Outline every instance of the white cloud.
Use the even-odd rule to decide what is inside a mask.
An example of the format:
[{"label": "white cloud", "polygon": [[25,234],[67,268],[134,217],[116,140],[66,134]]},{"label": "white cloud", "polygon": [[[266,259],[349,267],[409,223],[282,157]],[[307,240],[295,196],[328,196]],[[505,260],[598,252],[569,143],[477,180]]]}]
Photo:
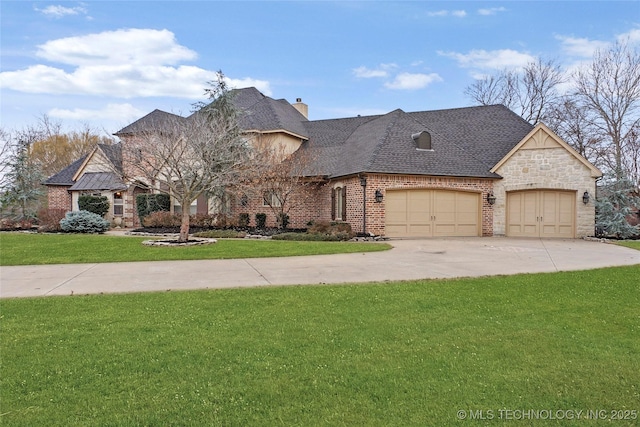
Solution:
[{"label": "white cloud", "polygon": [[590,40],[586,38],[579,38],[559,35],[555,38],[560,41],[562,50],[568,55],[587,58],[591,58],[596,51],[600,49],[605,49],[609,46],[609,42],[594,40]]},{"label": "white cloud", "polygon": [[59,5],[51,5],[41,9],[35,7],[34,9],[39,12],[43,13],[45,15],[56,18],[61,18],[65,16],[74,15],[85,15],[88,13],[87,9],[83,6],[70,7],[66,7]]},{"label": "white cloud", "polygon": [[389,75],[389,71],[397,67],[397,65],[392,63],[386,64],[380,64],[376,69],[370,69],[364,66],[359,67],[352,70],[355,77],[360,78],[369,78],[386,77]]},{"label": "white cloud", "polygon": [[495,69],[495,70],[520,68],[525,66],[529,63],[535,61],[534,57],[528,53],[524,53],[509,49],[493,50],[494,51],[480,50],[473,50],[465,54],[454,52],[448,52],[438,51],[439,55],[451,58],[457,61],[459,65],[464,68]]},{"label": "white cloud", "polygon": [[393,81],[385,84],[385,87],[390,89],[409,90],[413,90],[425,88],[429,84],[443,80],[438,74],[434,73],[429,74],[413,73],[408,73],[404,72],[397,75]]},{"label": "white cloud", "polygon": [[465,17],[467,14],[465,10],[440,10],[438,11],[433,11],[427,12],[427,16],[434,17],[443,17],[448,16],[461,17]]},{"label": "white cloud", "polygon": [[617,36],[617,40],[620,42],[627,42],[632,45],[635,45],[640,44],[640,28],[636,28],[624,33]]},{"label": "white cloud", "polygon": [[486,8],[480,9],[476,12],[480,15],[486,16],[495,15],[500,12],[505,12],[507,9],[504,7],[494,7],[492,8]]},{"label": "white cloud", "polygon": [[[0,87],[31,93],[90,95],[108,96],[127,99],[138,97],[155,97],[166,96],[190,99],[202,99],[206,82],[215,80],[216,72],[193,66],[177,65],[180,61],[196,59],[197,53],[178,44],[173,33],[167,30],[129,29],[53,40],[39,46],[38,56],[52,61],[77,66],[69,71],[40,63],[22,70],[0,72]],[[236,79],[228,78],[229,87],[239,87],[255,86],[266,94],[271,94],[269,82],[250,78]]]},{"label": "white cloud", "polygon": [[141,29],[121,29],[123,30],[110,31],[82,36],[64,38],[50,41],[38,46],[37,56],[53,62],[79,66],[85,65],[118,64],[172,65],[183,61],[197,59],[197,53],[185,47],[178,44],[173,33],[167,30]]},{"label": "white cloud", "polygon": [[109,120],[121,123],[129,122],[135,118],[143,116],[146,112],[136,108],[128,103],[123,104],[109,104],[101,109],[94,110],[88,109],[75,109],[71,110],[59,108],[54,108],[48,111],[48,115],[52,117],[67,120],[87,121],[100,120]]}]

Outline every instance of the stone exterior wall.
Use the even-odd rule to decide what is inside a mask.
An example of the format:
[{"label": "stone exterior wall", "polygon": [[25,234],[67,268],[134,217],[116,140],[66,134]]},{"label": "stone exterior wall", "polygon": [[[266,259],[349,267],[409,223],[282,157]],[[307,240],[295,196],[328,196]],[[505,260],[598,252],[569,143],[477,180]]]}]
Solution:
[{"label": "stone exterior wall", "polygon": [[72,199],[71,195],[68,190],[70,188],[67,186],[47,186],[48,209],[64,209],[69,211],[72,210]]},{"label": "stone exterior wall", "polygon": [[[524,148],[516,152],[503,164],[495,171],[504,178],[496,182],[494,186],[494,193],[496,200],[494,207],[493,229],[496,235],[506,235],[506,194],[511,191],[547,189],[552,190],[566,190],[575,191],[576,203],[576,237],[594,236],[595,212],[595,179],[592,175],[592,171],[563,147],[558,145],[545,148],[528,149]],[[582,197],[586,190],[592,198],[587,205],[583,204]]]}]

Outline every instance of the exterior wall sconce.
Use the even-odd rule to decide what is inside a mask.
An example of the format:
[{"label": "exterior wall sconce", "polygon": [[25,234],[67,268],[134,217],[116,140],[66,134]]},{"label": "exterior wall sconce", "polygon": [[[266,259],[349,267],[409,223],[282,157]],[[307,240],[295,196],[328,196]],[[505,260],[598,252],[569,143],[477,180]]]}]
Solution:
[{"label": "exterior wall sconce", "polygon": [[486,198],[487,202],[491,205],[494,205],[496,201],[496,196],[492,193],[488,193]]},{"label": "exterior wall sconce", "polygon": [[375,202],[377,203],[381,203],[383,199],[383,195],[380,189],[377,189],[375,192]]},{"label": "exterior wall sconce", "polygon": [[583,193],[582,200],[584,204],[588,204],[590,199],[590,196],[587,190]]}]

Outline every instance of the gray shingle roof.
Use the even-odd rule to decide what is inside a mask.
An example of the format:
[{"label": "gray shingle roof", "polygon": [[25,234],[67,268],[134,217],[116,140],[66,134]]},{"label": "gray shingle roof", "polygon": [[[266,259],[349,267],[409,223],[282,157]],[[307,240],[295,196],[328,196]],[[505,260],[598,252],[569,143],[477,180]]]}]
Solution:
[{"label": "gray shingle roof", "polygon": [[[316,162],[313,174],[336,177],[365,172],[374,173],[409,174],[498,178],[490,169],[519,142],[532,129],[531,125],[503,106],[482,106],[456,109],[407,113],[401,110],[395,110],[386,115],[305,122],[309,135],[309,143],[302,146]],[[410,135],[426,130],[431,136],[433,150],[418,150]]]},{"label": "gray shingle roof", "polygon": [[81,157],[59,172],[53,175],[44,181],[44,185],[49,185],[70,186],[74,184],[73,177],[86,159],[88,154]]},{"label": "gray shingle roof", "polygon": [[105,190],[125,190],[127,187],[116,173],[110,172],[89,172],[82,175],[69,189],[71,191]]},{"label": "gray shingle roof", "polygon": [[301,136],[306,138],[306,129],[303,123],[308,120],[296,109],[284,99],[278,100],[273,99],[264,95],[255,88],[232,90],[233,101],[236,106],[242,113],[240,117],[240,124],[243,129],[248,130],[268,131],[281,129]]},{"label": "gray shingle roof", "polygon": [[[71,186],[75,184],[73,178],[89,155],[88,153],[72,163],[56,174],[48,178],[44,183],[44,185],[50,185]],[[122,171],[122,148],[120,144],[106,145],[108,144],[98,144],[98,149],[100,149],[105,156],[111,163],[115,171],[121,173]]]},{"label": "gray shingle roof", "polygon": [[[232,90],[234,104],[242,111],[240,119],[242,128],[246,130],[269,131],[283,130],[300,136],[306,140],[300,151],[309,155],[315,161],[309,169],[309,174],[336,177],[365,172],[374,173],[411,174],[498,178],[490,169],[510,151],[534,127],[505,107],[499,105],[416,112],[407,113],[399,109],[383,115],[312,121],[308,120],[285,100],[274,100],[254,88]],[[153,112],[119,131],[116,135],[129,134],[155,127],[159,127],[170,118],[180,117],[158,110]],[[433,150],[418,150],[410,135],[427,131],[431,136]]]},{"label": "gray shingle roof", "polygon": [[185,120],[181,116],[155,109],[150,113],[137,120],[113,134],[119,136],[135,134],[151,130],[163,129],[168,126],[166,125],[174,120]]}]

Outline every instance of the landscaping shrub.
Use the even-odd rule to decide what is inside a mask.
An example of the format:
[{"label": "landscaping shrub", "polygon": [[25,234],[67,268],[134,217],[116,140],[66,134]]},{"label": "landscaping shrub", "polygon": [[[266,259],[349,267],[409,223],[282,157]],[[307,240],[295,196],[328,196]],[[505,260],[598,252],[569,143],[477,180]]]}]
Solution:
[{"label": "landscaping shrub", "polygon": [[98,215],[104,217],[109,210],[110,204],[106,196],[82,195],[78,199],[78,205],[79,209],[93,213]]},{"label": "landscaping shrub", "polygon": [[152,213],[160,211],[170,211],[171,206],[169,194],[140,194],[136,196],[136,207],[138,216],[141,220]]},{"label": "landscaping shrub", "polygon": [[256,213],[255,217],[256,223],[256,228],[262,229],[266,227],[266,220],[267,216],[266,213]]},{"label": "landscaping shrub", "polygon": [[194,232],[194,237],[213,238],[243,238],[246,236],[246,232],[231,230],[230,229],[224,230],[216,229],[218,230],[211,230],[195,233]]},{"label": "landscaping shrub", "polygon": [[217,215],[214,215],[198,213],[190,216],[190,226],[202,228],[210,228],[217,224]]},{"label": "landscaping shrub", "polygon": [[97,214],[84,210],[79,210],[81,211],[68,212],[65,217],[60,221],[60,225],[63,231],[67,232],[84,233],[102,233],[108,230],[110,226],[109,222]]},{"label": "landscaping shrub", "polygon": [[285,213],[281,213],[279,214],[278,215],[278,223],[280,228],[285,229],[286,229],[289,223],[289,215]]},{"label": "landscaping shrub", "polygon": [[162,228],[179,227],[181,223],[181,219],[180,215],[174,214],[168,211],[155,211],[146,216],[142,221],[142,223],[145,227],[154,228]]},{"label": "landscaping shrub", "polygon": [[308,233],[301,233],[290,232],[286,233],[282,233],[271,236],[273,240],[300,241],[344,241],[351,239],[345,234],[324,234],[316,233],[312,234]]},{"label": "landscaping shrub", "polygon": [[240,213],[238,219],[238,227],[243,228],[247,228],[249,225],[250,218],[248,213]]},{"label": "landscaping shrub", "polygon": [[349,223],[341,222],[318,221],[312,223],[307,230],[309,234],[315,234],[335,236],[338,237],[338,240],[349,240],[355,236],[351,226]]},{"label": "landscaping shrub", "polygon": [[38,230],[44,232],[50,232],[63,231],[60,225],[60,221],[65,217],[67,210],[65,209],[41,209],[38,213],[38,221],[39,225]]}]

